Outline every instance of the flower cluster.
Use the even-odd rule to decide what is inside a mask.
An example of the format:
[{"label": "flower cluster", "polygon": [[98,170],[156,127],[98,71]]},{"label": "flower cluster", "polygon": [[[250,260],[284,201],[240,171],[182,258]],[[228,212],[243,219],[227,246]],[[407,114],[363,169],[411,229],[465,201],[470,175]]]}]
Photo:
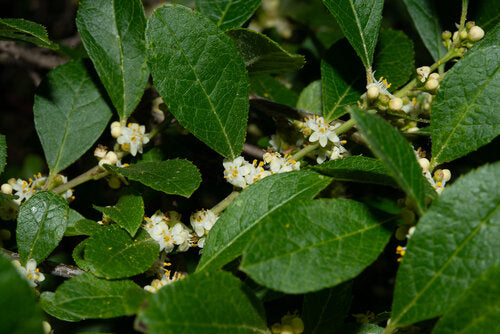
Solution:
[{"label": "flower cluster", "polygon": [[268,153],[270,152],[264,154],[263,159],[265,160],[259,162],[256,160],[250,163],[240,156],[232,161],[223,161],[224,171],[224,177],[228,182],[237,187],[244,188],[272,174],[287,172],[300,169],[300,162],[295,161],[288,155],[282,156],[278,153]]},{"label": "flower cluster", "polygon": [[33,259],[29,259],[31,260],[28,260],[26,265],[24,268],[20,263],[20,262],[16,260],[12,261],[14,264],[19,273],[26,279],[31,287],[36,287],[38,283],[44,281],[45,277],[42,273],[40,273],[35,260]]},{"label": "flower cluster", "polygon": [[[346,156],[348,152],[343,146],[346,142],[346,141],[339,138],[335,131],[340,125],[340,123],[333,125],[326,123],[323,117],[317,116],[313,116],[305,119],[305,125],[301,130],[304,135],[309,137],[309,142],[314,142],[319,141],[321,148],[317,152],[317,163],[320,164],[328,159],[335,160]],[[328,141],[333,144],[327,147]]]},{"label": "flower cluster", "polygon": [[305,119],[305,126],[302,130],[302,132],[305,136],[309,136],[309,141],[314,142],[319,141],[320,147],[325,147],[329,141],[335,144],[340,142],[339,138],[335,132],[335,129],[341,125],[338,123],[333,126],[325,122],[324,118],[319,116],[312,116]]},{"label": "flower cluster", "polygon": [[[8,182],[1,185],[1,192],[5,194],[15,196],[16,198],[10,201],[4,201],[0,202],[0,218],[4,220],[11,220],[16,218],[18,206],[30,198],[37,192],[42,190],[47,180],[47,176],[42,176],[40,172],[27,180],[11,178]],[[52,187],[55,187],[67,183],[68,181],[67,177],[60,174],[58,174],[53,178]],[[65,199],[69,201],[74,200],[73,189],[69,189],[60,195]]]},{"label": "flower cluster", "polygon": [[199,248],[203,248],[206,237],[213,226],[219,218],[214,212],[208,209],[203,209],[196,212],[191,215],[190,220],[191,225],[198,238],[197,244]]},{"label": "flower cluster", "polygon": [[180,222],[180,214],[173,211],[168,212],[168,215],[163,214],[161,211],[157,211],[151,218],[145,217],[145,221],[143,228],[148,232],[152,239],[158,242],[160,246],[160,251],[164,250],[167,253],[171,253],[176,245],[178,253],[187,251],[192,244],[192,230]]},{"label": "flower cluster", "polygon": [[186,276],[178,272],[174,273],[172,277],[170,277],[171,273],[171,271],[167,270],[165,270],[165,272],[161,277],[160,279],[154,279],[151,283],[151,285],[148,285],[144,286],[144,290],[149,291],[147,292],[155,293],[160,289],[165,286],[169,284],[182,279]]},{"label": "flower cluster", "polygon": [[422,169],[423,174],[428,181],[436,191],[439,194],[441,194],[446,184],[451,178],[451,172],[447,169],[439,169],[434,172],[434,175],[432,175],[429,169],[430,167],[430,162],[425,158],[420,158],[418,161]]},{"label": "flower cluster", "polygon": [[145,126],[134,123],[130,123],[126,126],[116,125],[117,121],[112,124],[112,135],[117,137],[117,143],[121,145],[121,149],[124,151],[129,152],[134,156],[138,153],[136,152],[143,153],[143,146],[149,142],[149,138],[145,131]]}]

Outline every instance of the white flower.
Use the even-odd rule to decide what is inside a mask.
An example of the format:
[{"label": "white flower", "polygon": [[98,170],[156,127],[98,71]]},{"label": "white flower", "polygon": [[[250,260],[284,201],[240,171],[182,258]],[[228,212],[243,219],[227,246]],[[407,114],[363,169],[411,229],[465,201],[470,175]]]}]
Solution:
[{"label": "white flower", "polygon": [[262,179],[272,174],[272,173],[268,171],[263,168],[264,164],[262,161],[258,163],[257,160],[254,160],[253,164],[249,174],[245,176],[245,180],[247,183],[249,185],[254,183],[261,179]]},{"label": "white flower", "polygon": [[[72,189],[68,189],[67,191],[62,194],[62,197],[67,200],[74,199],[73,195],[73,191]],[[62,180],[63,184],[67,183],[68,181],[67,177],[60,175],[62,176]]]},{"label": "white flower", "polygon": [[178,251],[183,252],[188,250],[190,246],[192,236],[191,235],[192,232],[188,227],[181,223],[178,223],[174,225],[174,227],[170,230],[172,230],[173,240],[176,245],[178,245]]},{"label": "white flower", "polygon": [[196,212],[192,214],[190,218],[190,222],[195,232],[198,237],[202,237],[211,230],[211,229],[216,222],[218,217],[213,211],[209,210],[202,209],[202,210]]},{"label": "white flower", "polygon": [[313,116],[306,119],[306,126],[302,132],[307,135],[310,131],[309,141],[314,142],[319,141],[319,144],[323,147],[327,146],[328,140],[334,143],[338,142],[339,139],[334,130],[341,125],[339,124],[332,126],[325,122],[324,118],[319,116]]},{"label": "white flower", "polygon": [[342,158],[346,156],[347,150],[341,145],[339,144],[335,146],[334,147],[330,156],[330,160],[335,160],[339,158]]},{"label": "white flower", "polygon": [[[197,242],[197,246],[202,249],[204,247],[204,243],[206,239],[206,237],[204,237],[200,238]],[[200,250],[200,254],[202,251],[203,250]]]},{"label": "white flower", "polygon": [[232,161],[223,161],[224,170],[224,177],[227,181],[235,186],[242,188],[246,188],[247,184],[245,177],[252,171],[253,165],[249,164],[244,158],[240,156]]},{"label": "white flower", "polygon": [[280,173],[287,172],[300,169],[300,162],[296,162],[295,160],[291,159],[291,155],[286,155],[283,159],[279,153],[265,153],[263,159],[264,157],[264,162],[268,163],[270,169],[272,173]]},{"label": "white flower", "polygon": [[143,227],[149,234],[153,240],[157,241],[160,247],[160,251],[164,250],[167,253],[171,252],[175,246],[172,231],[169,227],[166,222],[163,218],[161,211],[157,211],[151,218],[145,217],[146,224]]},{"label": "white flower", "polygon": [[31,287],[36,287],[38,283],[43,281],[45,278],[43,274],[39,272],[38,268],[36,268],[36,261],[33,259],[31,259],[27,261],[26,267],[23,267],[18,260],[13,261],[14,264],[19,273],[24,277],[25,277]]},{"label": "white flower", "polygon": [[149,137],[145,133],[145,126],[134,123],[129,123],[128,126],[122,126],[121,136],[117,137],[117,142],[121,145],[123,150],[128,151],[134,156],[138,153],[136,152],[143,153],[143,145],[149,143]]},{"label": "white flower", "polygon": [[[387,80],[382,77],[380,77],[378,81],[376,80],[374,76],[372,76],[373,83],[367,85],[366,88],[367,90],[371,88],[372,87],[377,87],[379,91],[379,94],[386,95],[390,97],[390,98],[394,98],[394,96],[387,90],[390,88],[391,84],[387,82]],[[366,97],[366,93],[362,95],[362,97]]]},{"label": "white flower", "polygon": [[174,282],[182,279],[186,276],[178,272],[174,274],[172,278],[170,278],[170,272],[171,271],[167,270],[166,271],[162,276],[160,279],[154,279],[151,283],[151,285],[144,286],[144,290],[149,291],[147,292],[155,293],[160,289],[166,285],[170,284]]},{"label": "white flower", "polygon": [[32,181],[28,182],[21,179],[16,179],[18,180],[9,180],[9,184],[10,184],[14,192],[13,195],[18,196],[18,198],[14,200],[17,204],[21,204],[24,200],[27,200],[36,192],[35,187],[32,183]]}]

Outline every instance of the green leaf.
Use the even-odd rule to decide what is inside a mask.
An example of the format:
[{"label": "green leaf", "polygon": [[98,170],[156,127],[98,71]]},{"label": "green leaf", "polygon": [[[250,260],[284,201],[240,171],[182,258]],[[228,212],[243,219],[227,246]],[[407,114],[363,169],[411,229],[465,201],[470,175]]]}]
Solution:
[{"label": "green leaf", "polygon": [[331,179],[311,171],[299,171],[272,175],[248,187],[233,201],[208,234],[197,270],[220,268],[240,255],[251,240],[254,232],[266,217],[279,208],[294,199],[311,199],[330,183]]},{"label": "green leaf", "polygon": [[323,2],[335,18],[342,30],[346,38],[347,38],[367,69],[371,68],[373,56],[379,32],[382,16],[383,0],[323,0]]},{"label": "green leaf", "polygon": [[33,333],[43,333],[42,320],[42,316],[40,310],[36,304],[35,297],[25,278],[22,278],[12,263],[0,254],[0,306],[2,310],[0,313],[0,333],[18,334]]},{"label": "green leaf", "polygon": [[320,80],[316,80],[311,83],[305,88],[302,91],[297,102],[296,108],[300,109],[305,110],[318,115],[321,115],[323,110],[322,105],[322,84]]},{"label": "green leaf", "polygon": [[112,225],[107,227],[102,228],[91,236],[86,244],[84,252],[84,259],[91,272],[97,276],[109,279],[123,278],[133,276],[144,272],[158,259],[159,245],[155,240],[151,239],[149,235],[145,230],[141,229],[136,238],[132,239],[128,233],[116,225]]},{"label": "green leaf", "polygon": [[169,194],[180,195],[186,197],[190,197],[194,191],[198,188],[201,182],[201,176],[197,168],[190,161],[182,159],[173,159],[160,162],[143,162],[123,168],[110,166],[105,167],[132,180],[137,181],[153,189]]},{"label": "green leaf", "polygon": [[142,2],[138,0],[119,1],[113,0],[85,0],[80,2],[76,22],[83,44],[89,55],[99,76],[115,107],[121,120],[125,121],[132,113],[142,97],[149,77],[149,73],[146,62],[145,32],[146,24],[146,18]]},{"label": "green leaf", "polygon": [[422,170],[416,159],[414,152],[411,146],[401,134],[394,128],[380,117],[357,109],[352,109],[352,115],[356,122],[358,128],[365,137],[369,146],[376,156],[382,160],[393,177],[399,185],[414,202],[417,211],[420,215],[424,213],[426,208],[425,199],[428,182],[422,174]]},{"label": "green leaf", "polygon": [[407,250],[397,274],[391,324],[395,326],[402,326],[441,315],[454,303],[465,289],[490,266],[499,263],[500,245],[500,172],[500,163],[484,166],[460,178],[453,184],[445,188],[443,192],[432,204],[428,211],[421,219],[407,246]]},{"label": "green leaf", "polygon": [[19,256],[21,262],[24,266],[29,259],[33,259],[39,264],[54,250],[61,240],[66,229],[69,209],[67,202],[58,195],[45,191],[36,193],[23,204],[19,210],[16,234],[16,238],[19,250]]},{"label": "green leaf", "polygon": [[85,235],[89,236],[93,234],[102,227],[101,226],[101,225],[95,221],[88,219],[81,219],[83,220],[78,220],[70,229],[68,225],[68,227],[64,236],[76,236]]},{"label": "green leaf", "polygon": [[347,112],[344,106],[356,103],[365,89],[363,86],[363,79],[364,75],[361,64],[346,40],[342,39],[333,45],[327,53],[325,57],[321,62],[322,95],[323,115],[326,121],[331,121],[338,118]]},{"label": "green leaf", "polygon": [[244,252],[240,269],[261,285],[288,293],[304,293],[331,287],[356,276],[379,256],[391,236],[392,231],[382,226],[392,219],[374,216],[367,207],[356,201],[340,200],[294,200],[282,206],[263,219]]},{"label": "green leaf", "polygon": [[500,265],[496,265],[491,268],[472,283],[468,289],[464,291],[455,304],[447,311],[434,328],[433,334],[447,334],[460,333],[464,334],[487,333],[499,333],[500,331],[500,301]]},{"label": "green leaf", "polygon": [[90,271],[90,269],[84,258],[84,251],[88,241],[88,238],[83,240],[74,248],[72,253],[72,257],[76,265],[83,270],[88,271]]},{"label": "green leaf", "polygon": [[477,50],[460,61],[449,71],[442,82],[432,106],[431,119],[432,157],[432,165],[450,161],[465,155],[488,143],[500,133],[500,115],[497,111],[500,107],[500,101],[497,97],[500,86],[500,46],[492,46]]},{"label": "green leaf", "polygon": [[340,332],[344,334],[381,334],[384,332],[384,328],[378,326],[373,324],[367,323],[351,323],[344,326],[340,329]]},{"label": "green leaf", "polygon": [[240,28],[227,31],[226,33],[233,41],[237,49],[241,55],[245,63],[247,69],[250,75],[278,74],[296,71],[303,67],[305,60],[304,56],[289,53],[278,44],[267,36],[252,30]]},{"label": "green leaf", "polygon": [[52,70],[42,82],[36,94],[33,109],[35,126],[42,145],[51,174],[55,174],[68,166],[86,152],[98,138],[106,127],[111,115],[111,110],[93,80],[85,65],[80,61],[75,61],[59,66]]},{"label": "green leaf", "polygon": [[404,32],[396,30],[382,30],[380,36],[375,55],[374,62],[377,77],[382,76],[391,84],[391,90],[394,90],[400,87],[408,81],[412,75],[414,70],[414,53],[413,42],[408,38]]},{"label": "green leaf", "polygon": [[295,108],[299,96],[292,90],[288,88],[281,83],[277,80],[270,76],[259,76],[255,77],[251,77],[250,82],[251,92],[257,95],[281,104],[287,105]]},{"label": "green leaf", "polygon": [[147,307],[140,311],[137,320],[141,326],[147,327],[147,332],[153,334],[157,333],[166,334],[199,332],[204,334],[263,333],[269,333],[263,313],[263,307],[245,285],[235,277],[229,273],[221,271],[209,272],[205,271],[191,275],[182,280],[166,286],[150,296]]},{"label": "green leaf", "polygon": [[7,153],[7,147],[6,140],[5,136],[1,135],[0,136],[0,174],[2,173],[6,165]]},{"label": "green leaf", "polygon": [[424,44],[430,53],[433,59],[437,61],[443,57],[446,53],[446,49],[443,47],[441,34],[443,30],[432,0],[403,0],[414,24]]},{"label": "green leaf", "polygon": [[389,171],[381,160],[362,156],[352,156],[344,158],[330,161],[311,167],[316,171],[320,173],[331,177],[336,180],[345,181],[386,185],[395,186],[396,184]]},{"label": "green leaf", "polygon": [[302,310],[302,316],[305,327],[305,333],[314,334],[329,333],[331,329],[341,327],[344,319],[347,315],[353,298],[352,293],[352,282],[349,281],[340,285],[327,289],[312,293],[306,294],[304,298]]},{"label": "green leaf", "polygon": [[0,39],[4,39],[22,41],[31,43],[41,47],[49,48],[54,50],[59,49],[57,45],[49,40],[47,32],[44,26],[34,22],[23,19],[11,18],[0,19]]},{"label": "green leaf", "polygon": [[132,237],[135,235],[143,220],[144,214],[144,203],[141,196],[133,194],[128,194],[120,197],[117,204],[113,207],[108,207],[92,206],[97,210],[106,215],[113,221],[117,223],[121,227],[128,231]]},{"label": "green leaf", "polygon": [[119,280],[109,281],[97,278],[88,272],[74,277],[62,283],[57,289],[55,293],[49,292],[44,292],[41,294],[40,303],[45,312],[61,320],[70,321],[78,321],[86,319],[103,319],[135,314],[146,297],[146,293],[138,286],[130,280]]},{"label": "green leaf", "polygon": [[195,3],[196,9],[218,26],[222,30],[226,30],[239,27],[247,21],[253,14],[260,4],[262,0],[196,0]]},{"label": "green leaf", "polygon": [[65,236],[69,236],[80,235],[78,234],[73,234],[76,233],[75,229],[74,229],[77,222],[85,219],[85,217],[75,210],[70,208],[68,212],[68,214],[67,227],[65,232]]},{"label": "green leaf", "polygon": [[224,34],[211,22],[200,14],[182,6],[164,6],[155,10],[148,22],[146,37],[148,45],[148,64],[153,77],[155,86],[172,113],[182,125],[210,147],[222,155],[233,159],[240,155],[245,137],[249,105],[249,88],[247,72],[243,61],[230,38]]}]

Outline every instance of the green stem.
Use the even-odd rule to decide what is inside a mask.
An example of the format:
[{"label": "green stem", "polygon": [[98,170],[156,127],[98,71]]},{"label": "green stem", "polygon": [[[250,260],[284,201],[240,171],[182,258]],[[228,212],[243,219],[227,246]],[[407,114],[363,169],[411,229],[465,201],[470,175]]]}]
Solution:
[{"label": "green stem", "polygon": [[[462,52],[453,48],[452,48],[440,59],[436,62],[430,66],[431,72],[433,71],[442,65],[451,60],[462,55]],[[402,88],[393,94],[397,97],[401,98],[407,95],[414,87],[417,83],[417,78],[414,78],[407,84]]]},{"label": "green stem", "polygon": [[371,84],[372,82],[373,84],[373,75],[372,68],[370,67],[366,67],[366,75],[367,85]]},{"label": "green stem", "polygon": [[460,22],[459,33],[462,31],[465,25],[467,14],[468,4],[468,0],[462,0],[462,10]]},{"label": "green stem", "polygon": [[293,160],[298,161],[300,160],[308,154],[312,152],[318,148],[319,147],[319,143],[314,143],[316,144],[309,145],[303,148],[296,153],[290,158]]},{"label": "green stem", "polygon": [[[66,183],[52,189],[53,192],[59,194],[63,193],[69,189],[71,189],[90,180],[97,180],[102,178],[110,174],[110,172],[97,165]],[[164,121],[161,123],[148,134],[149,138],[151,139],[153,138],[170,124],[172,117],[166,117]],[[46,183],[47,190],[55,175],[50,174]],[[124,157],[129,153],[125,152]]]},{"label": "green stem", "polygon": [[235,190],[232,192],[225,198],[217,204],[211,209],[212,212],[217,215],[218,214],[225,210],[229,205],[240,193],[240,192]]},{"label": "green stem", "polygon": [[98,166],[96,166],[78,176],[68,182],[57,187],[51,190],[55,193],[59,194],[63,193],[69,189],[73,188],[77,186],[90,180],[97,180],[109,174],[109,171],[105,170]]},{"label": "green stem", "polygon": [[393,116],[400,118],[409,120],[417,122],[426,123],[430,123],[430,120],[419,118],[414,118],[401,114],[395,113],[390,111],[386,111],[387,114]]}]

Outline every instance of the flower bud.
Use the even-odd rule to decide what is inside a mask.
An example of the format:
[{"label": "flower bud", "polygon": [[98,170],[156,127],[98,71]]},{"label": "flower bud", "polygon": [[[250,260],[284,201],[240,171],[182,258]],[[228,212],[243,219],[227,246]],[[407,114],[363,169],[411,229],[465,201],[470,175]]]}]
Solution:
[{"label": "flower bud", "polygon": [[52,331],[51,325],[47,321],[43,321],[42,324],[43,326],[44,334],[50,334]]},{"label": "flower bud", "polygon": [[452,36],[452,33],[450,31],[446,30],[447,31],[443,31],[442,35],[442,39],[446,41],[450,40]]},{"label": "flower bud", "polygon": [[116,128],[121,128],[121,126],[120,122],[116,121],[115,121],[111,123],[110,127],[111,129]]},{"label": "flower bud", "polygon": [[443,180],[444,182],[448,182],[451,178],[451,173],[449,169],[443,169],[442,172],[443,176]]},{"label": "flower bud", "polygon": [[412,236],[415,230],[415,226],[412,226],[408,231],[408,238]]},{"label": "flower bud", "polygon": [[466,24],[466,27],[469,31],[474,25],[475,27],[475,22],[473,21],[468,21]]},{"label": "flower bud", "polygon": [[433,177],[435,181],[440,182],[438,181],[443,181],[444,177],[444,175],[443,170],[439,169],[434,172],[434,177]]},{"label": "flower bud", "polygon": [[109,151],[106,155],[105,159],[107,159],[111,165],[115,165],[118,159],[118,158],[115,152],[111,151]]},{"label": "flower bud", "polygon": [[105,164],[107,164],[112,165],[110,161],[104,158],[105,159],[101,159],[98,164],[99,166],[103,168]]},{"label": "flower bud", "polygon": [[429,160],[425,158],[422,158],[418,160],[418,162],[423,170],[428,170],[430,166],[430,164]]},{"label": "flower bud", "polygon": [[411,210],[407,208],[403,208],[401,212],[401,217],[404,223],[408,225],[412,224],[415,220],[415,213]]},{"label": "flower bud", "polygon": [[440,77],[441,76],[437,73],[432,73],[429,75],[429,79],[433,79],[438,80]]},{"label": "flower bud", "polygon": [[423,66],[419,68],[417,68],[416,73],[417,71],[418,78],[422,83],[426,81],[431,71],[430,67],[428,66]]},{"label": "flower bud", "polygon": [[402,241],[406,239],[406,236],[408,232],[408,226],[399,226],[396,230],[395,234],[395,238],[400,241]]},{"label": "flower bud", "polygon": [[402,106],[403,106],[403,102],[401,98],[395,97],[396,98],[392,98],[389,103],[389,108],[394,111],[398,111],[401,110]]},{"label": "flower bud", "polygon": [[284,325],[282,326],[281,327],[281,332],[279,333],[284,334],[294,334],[294,333],[293,329],[291,325]]},{"label": "flower bud", "polygon": [[113,176],[109,179],[108,180],[108,186],[113,189],[117,189],[120,188],[121,184],[119,177]]},{"label": "flower bud", "polygon": [[425,85],[425,89],[431,92],[434,92],[439,86],[439,81],[435,79],[428,79]]},{"label": "flower bud", "polygon": [[280,323],[276,323],[272,325],[271,330],[272,334],[280,334],[281,332],[281,325]]},{"label": "flower bud", "polygon": [[373,100],[377,99],[379,95],[380,92],[378,87],[374,86],[370,86],[367,91],[367,95],[368,99]]},{"label": "flower bud", "polygon": [[381,95],[378,97],[378,101],[383,104],[387,105],[390,101],[390,98],[388,96],[384,95]]},{"label": "flower bud", "polygon": [[478,26],[473,26],[469,31],[468,36],[469,40],[473,42],[476,42],[480,40],[484,37],[484,30]]},{"label": "flower bud", "polygon": [[5,229],[1,229],[0,232],[0,240],[9,240],[11,237],[11,232],[9,230]]},{"label": "flower bud", "polygon": [[63,184],[67,181],[63,175],[59,174],[58,174],[54,177],[53,182],[53,186],[56,187]]},{"label": "flower bud", "polygon": [[291,321],[291,325],[293,329],[293,333],[295,334],[299,334],[303,333],[304,329],[304,323],[300,317],[294,317]]},{"label": "flower bud", "polygon": [[111,134],[113,138],[117,138],[121,136],[122,132],[122,131],[121,127],[115,127],[111,129]]},{"label": "flower bud", "polygon": [[468,38],[468,34],[466,30],[462,30],[459,35],[460,39],[460,40],[464,40]]},{"label": "flower bud", "polygon": [[453,34],[453,39],[454,41],[457,40],[458,36],[458,31],[455,31]]},{"label": "flower bud", "polygon": [[1,192],[8,195],[11,195],[13,191],[13,189],[11,185],[7,183],[3,184],[2,184],[1,188]]}]

